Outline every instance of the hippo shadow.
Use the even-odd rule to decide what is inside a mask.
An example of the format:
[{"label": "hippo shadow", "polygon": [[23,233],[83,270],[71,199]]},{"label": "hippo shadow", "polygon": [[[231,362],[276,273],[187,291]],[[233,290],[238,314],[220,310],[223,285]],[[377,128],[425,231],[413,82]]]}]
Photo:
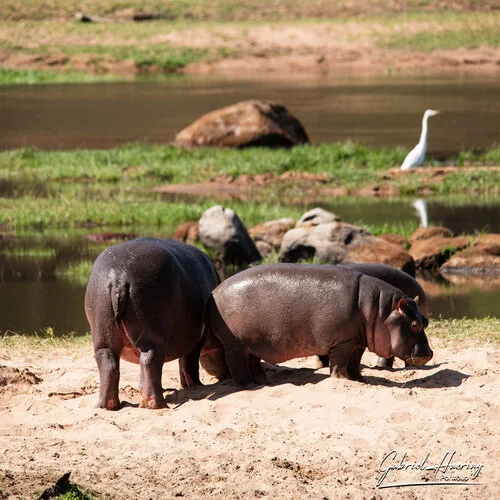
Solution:
[{"label": "hippo shadow", "polygon": [[[471,376],[461,372],[446,368],[435,373],[425,377],[410,380],[403,382],[389,380],[381,377],[369,375],[364,376],[365,383],[372,385],[380,385],[388,387],[409,388],[421,388],[434,389],[448,387],[458,387]],[[434,368],[437,366],[435,365],[430,368]]]},{"label": "hippo shadow", "polygon": [[221,398],[243,390],[248,391],[254,391],[262,389],[264,387],[275,387],[284,384],[292,384],[298,386],[309,384],[316,384],[328,378],[329,375],[317,372],[315,368],[292,368],[263,362],[263,368],[270,381],[270,385],[252,385],[243,388],[235,385],[232,379],[229,379],[211,384],[196,386],[186,389],[167,389],[168,391],[172,390],[173,392],[165,396],[166,403],[177,407],[189,401],[196,401],[204,399],[215,401]]}]

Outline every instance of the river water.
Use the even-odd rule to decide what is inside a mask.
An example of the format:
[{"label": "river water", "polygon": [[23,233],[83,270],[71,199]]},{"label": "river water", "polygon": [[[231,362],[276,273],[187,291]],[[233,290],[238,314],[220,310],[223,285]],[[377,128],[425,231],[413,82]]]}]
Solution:
[{"label": "river water", "polygon": [[161,81],[148,81],[88,84],[83,85],[73,84],[0,87],[0,150],[26,146],[44,149],[106,148],[133,141],[146,141],[161,143],[172,141],[177,133],[201,115],[217,108],[251,98],[276,100],[284,104],[304,125],[313,143],[352,140],[368,147],[411,147],[419,141],[422,114],[426,108],[440,109],[443,113],[430,120],[429,153],[448,155],[463,149],[487,148],[500,140],[500,84],[497,76],[378,76],[345,75],[334,79],[267,80],[237,81],[218,78],[177,77]]}]

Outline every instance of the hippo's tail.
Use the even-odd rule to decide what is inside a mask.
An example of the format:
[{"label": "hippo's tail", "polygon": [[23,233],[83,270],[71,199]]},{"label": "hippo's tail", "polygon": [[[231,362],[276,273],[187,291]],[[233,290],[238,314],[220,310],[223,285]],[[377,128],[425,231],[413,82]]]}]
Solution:
[{"label": "hippo's tail", "polygon": [[121,322],[129,297],[130,284],[126,281],[122,281],[118,276],[112,282],[110,286],[110,297],[115,319],[118,325]]}]

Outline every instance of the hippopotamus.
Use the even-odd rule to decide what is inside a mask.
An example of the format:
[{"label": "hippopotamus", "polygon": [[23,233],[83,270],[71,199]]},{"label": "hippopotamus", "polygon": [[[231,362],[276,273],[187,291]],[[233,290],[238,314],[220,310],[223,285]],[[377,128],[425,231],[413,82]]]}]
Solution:
[{"label": "hippopotamus", "polygon": [[[380,279],[398,288],[408,296],[419,298],[418,307],[423,316],[423,325],[425,329],[428,325],[428,321],[429,315],[426,295],[424,290],[420,284],[411,276],[407,273],[396,268],[387,265],[363,263],[359,264],[353,263],[348,264],[340,264],[340,265]],[[379,357],[376,366],[378,368],[392,368],[394,360],[394,356],[388,359]],[[328,355],[323,356],[319,356],[321,362],[323,366],[328,366],[329,362]]]},{"label": "hippopotamus", "polygon": [[[85,310],[90,325],[94,351],[100,377],[100,389],[98,407],[114,411],[120,407],[118,391],[119,385],[119,359],[140,364],[140,378],[139,387],[142,397],[140,407],[161,408],[166,406],[161,383],[163,363],[179,358],[180,378],[182,388],[201,384],[199,377],[199,355],[209,333],[204,324],[204,312],[212,291],[221,281],[212,262],[205,253],[193,246],[176,241],[151,238],[140,238],[112,246],[103,251],[95,261],[85,294]],[[212,339],[204,356],[210,373],[223,377],[227,369],[222,356],[223,349],[217,339]]]},{"label": "hippopotamus", "polygon": [[226,279],[213,292],[206,311],[207,324],[224,346],[228,368],[236,384],[243,387],[251,383],[262,384],[269,383],[260,363],[261,359],[273,363],[280,363],[293,358],[328,354],[331,376],[361,381],[360,360],[366,348],[384,358],[396,356],[413,365],[421,365],[429,361],[433,354],[424,331],[424,320],[415,300],[407,296],[399,289],[380,279],[341,266],[300,264],[271,264],[253,267]]}]

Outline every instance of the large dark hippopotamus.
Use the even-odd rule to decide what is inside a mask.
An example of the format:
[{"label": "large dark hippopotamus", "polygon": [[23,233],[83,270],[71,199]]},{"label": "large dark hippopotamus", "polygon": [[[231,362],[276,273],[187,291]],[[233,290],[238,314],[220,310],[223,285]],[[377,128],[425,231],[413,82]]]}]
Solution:
[{"label": "large dark hippopotamus", "polygon": [[414,365],[424,364],[431,359],[433,354],[424,331],[424,319],[415,302],[397,288],[381,280],[356,271],[338,266],[297,264],[273,264],[254,267],[228,278],[215,289],[207,308],[207,323],[225,347],[227,363],[231,374],[237,385],[244,386],[252,382],[259,384],[268,382],[260,362],[261,358],[275,364],[294,358],[328,354],[331,376],[361,381],[360,360],[366,348],[384,358],[396,356]]},{"label": "large dark hippopotamus", "polygon": [[[423,325],[425,329],[428,325],[429,314],[426,295],[424,290],[420,284],[411,276],[407,273],[399,269],[386,265],[380,264],[360,263],[362,264],[353,263],[349,264],[341,264],[342,267],[346,267],[357,271],[380,279],[398,288],[406,295],[413,298],[419,297],[418,307],[423,316]],[[394,360],[394,356],[388,359],[379,357],[376,366],[379,368],[392,368]],[[320,360],[325,367],[329,364],[328,356],[320,356]]]},{"label": "large dark hippopotamus", "polygon": [[[141,407],[161,408],[166,406],[161,383],[163,363],[179,358],[181,387],[200,384],[199,373],[199,357],[207,335],[204,323],[205,307],[212,291],[220,281],[213,264],[206,254],[195,247],[176,241],[151,238],[140,238],[112,246],[101,253],[95,261],[85,295],[85,308],[91,331],[95,356],[100,376],[100,391],[98,407],[116,411],[120,406],[118,391],[119,383],[119,358],[140,364],[140,378],[139,387],[142,394]],[[222,376],[227,369],[221,355],[222,349],[217,339],[212,339],[208,350],[204,355],[212,374]]]}]

